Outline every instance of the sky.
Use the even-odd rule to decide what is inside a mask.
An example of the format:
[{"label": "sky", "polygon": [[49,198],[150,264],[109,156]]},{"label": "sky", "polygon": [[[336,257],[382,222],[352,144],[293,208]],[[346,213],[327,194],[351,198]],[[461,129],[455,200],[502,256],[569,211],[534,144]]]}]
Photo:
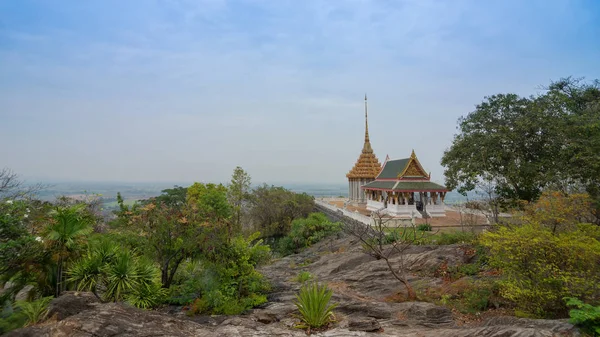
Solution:
[{"label": "sky", "polygon": [[600,1],[594,0],[301,0],[0,0],[0,167],[8,167],[27,180],[100,181],[178,181],[227,182],[236,166],[244,168],[256,182],[281,183],[343,183],[361,151],[364,137],[364,94],[368,94],[370,139],[378,159],[408,157],[413,149],[434,181],[443,182],[443,167],[439,164],[444,151],[451,146],[458,118],[471,112],[487,95],[512,92],[523,96],[538,93],[542,86],[566,76],[600,79]]}]

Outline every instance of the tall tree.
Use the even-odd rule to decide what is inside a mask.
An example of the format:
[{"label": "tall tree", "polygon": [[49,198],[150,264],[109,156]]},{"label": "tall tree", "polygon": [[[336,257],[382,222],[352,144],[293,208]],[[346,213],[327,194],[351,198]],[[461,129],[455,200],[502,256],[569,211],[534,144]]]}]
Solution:
[{"label": "tall tree", "polygon": [[235,168],[230,183],[228,186],[228,191],[227,195],[229,202],[232,206],[233,210],[233,225],[240,231],[242,227],[242,219],[245,212],[245,203],[250,199],[251,183],[251,176],[239,166]]},{"label": "tall tree", "polygon": [[566,123],[565,130],[566,136],[561,157],[563,170],[567,173],[568,183],[580,186],[593,198],[595,205],[595,213],[598,223],[600,223],[600,84],[598,80],[591,82],[585,82],[581,79],[567,78],[551,83],[545,96],[549,106],[555,111],[565,116]]},{"label": "tall tree", "polygon": [[193,214],[183,207],[177,207],[163,203],[158,204],[150,203],[139,208],[134,215],[128,217],[129,225],[125,230],[132,231],[132,235],[141,235],[150,255],[160,265],[162,288],[168,288],[171,284],[177,269],[184,259],[193,254],[203,234],[202,226],[193,218]]},{"label": "tall tree", "polygon": [[455,136],[451,147],[442,156],[442,165],[446,167],[445,174],[447,186],[451,189],[457,188],[462,193],[474,189],[480,181],[492,179],[495,183],[496,192],[502,199],[514,201],[520,200],[531,201],[536,200],[545,186],[557,178],[557,172],[560,168],[559,155],[564,139],[562,128],[564,121],[560,116],[547,109],[544,101],[534,98],[523,98],[513,94],[500,94],[486,98],[473,112],[459,119],[459,134]]}]

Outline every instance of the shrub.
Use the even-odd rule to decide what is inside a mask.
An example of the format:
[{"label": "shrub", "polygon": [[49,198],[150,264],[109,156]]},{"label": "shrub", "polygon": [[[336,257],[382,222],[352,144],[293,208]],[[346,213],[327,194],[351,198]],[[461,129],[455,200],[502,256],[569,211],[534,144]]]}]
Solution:
[{"label": "shrub", "polygon": [[184,305],[192,303],[197,298],[201,296],[202,282],[202,274],[204,270],[200,261],[196,260],[191,260],[183,262],[181,267],[177,271],[172,285],[170,288],[170,293],[167,301],[172,304],[180,305]]},{"label": "shrub", "polygon": [[34,301],[29,302],[25,301],[16,301],[15,305],[27,318],[26,324],[29,325],[36,324],[41,321],[45,319],[48,313],[48,306],[53,297],[49,296],[50,297],[44,297]]},{"label": "shrub", "polygon": [[460,273],[464,275],[472,276],[478,274],[480,268],[478,264],[465,264],[458,267],[459,274]]},{"label": "shrub", "polygon": [[529,224],[515,228],[502,227],[496,232],[486,232],[481,239],[482,244],[490,249],[489,260],[491,265],[502,270],[503,278],[500,282],[500,295],[514,302],[518,310],[525,314],[536,317],[565,317],[567,309],[562,299],[566,297],[577,297],[590,302],[597,300],[596,296],[600,290],[600,242],[581,231],[559,233],[555,235],[546,227]]},{"label": "shrub", "polygon": [[432,231],[432,227],[431,224],[425,223],[427,224],[421,224],[417,226],[417,230],[422,231]]},{"label": "shrub", "polygon": [[201,297],[194,302],[191,309],[191,313],[234,314],[239,314],[246,310],[261,304],[267,301],[265,294],[269,287],[268,283],[260,273],[255,270],[256,266],[267,262],[270,255],[270,248],[262,244],[262,240],[252,243],[260,234],[256,233],[247,239],[241,236],[233,237],[230,242],[225,242],[218,246],[211,252],[205,255],[204,268],[199,281]]},{"label": "shrub", "polygon": [[152,283],[135,287],[126,295],[126,302],[136,307],[143,309],[150,309],[156,307],[163,302],[165,297],[167,293],[167,289],[161,287],[161,284],[157,282],[152,282]]},{"label": "shrub", "polygon": [[295,304],[300,312],[300,317],[303,323],[302,327],[311,328],[320,328],[330,323],[334,319],[333,310],[337,305],[329,303],[333,292],[328,289],[326,285],[320,285],[315,282],[303,284],[298,295],[296,295],[296,300]]},{"label": "shrub", "polygon": [[446,245],[455,244],[462,243],[460,244],[470,243],[474,242],[476,238],[475,234],[470,232],[456,231],[455,232],[445,233],[440,233],[436,240],[435,244],[442,245]]},{"label": "shrub", "polygon": [[74,282],[78,290],[92,291],[99,298],[98,289],[103,289],[102,299],[108,301],[120,301],[125,300],[131,304],[140,308],[148,309],[156,306],[161,302],[166,290],[161,290],[160,273],[158,268],[148,261],[138,256],[133,252],[126,249],[120,249],[110,242],[102,241],[89,249],[86,255],[76,262],[68,271],[69,281]]},{"label": "shrub", "polygon": [[323,213],[311,213],[307,218],[294,220],[291,225],[291,232],[279,242],[278,251],[283,255],[288,255],[292,253],[296,253],[302,249],[311,246],[326,237],[332,235],[341,231],[341,223],[331,223]]},{"label": "shrub", "polygon": [[3,312],[0,318],[0,336],[10,331],[24,327],[27,322],[27,317],[20,311],[15,311],[9,310],[9,312]]},{"label": "shrub", "polygon": [[600,336],[600,306],[593,306],[589,304],[584,303],[580,300],[576,298],[565,298],[567,306],[576,308],[569,311],[570,319],[570,323],[574,324],[580,327],[585,332],[591,335],[596,336]]},{"label": "shrub", "polygon": [[474,313],[482,311],[488,308],[489,302],[492,295],[492,290],[483,285],[476,283],[473,287],[465,291],[462,295],[463,311],[470,313]]},{"label": "shrub", "polygon": [[296,278],[296,281],[300,283],[303,283],[311,279],[312,277],[311,273],[307,271],[301,271]]}]

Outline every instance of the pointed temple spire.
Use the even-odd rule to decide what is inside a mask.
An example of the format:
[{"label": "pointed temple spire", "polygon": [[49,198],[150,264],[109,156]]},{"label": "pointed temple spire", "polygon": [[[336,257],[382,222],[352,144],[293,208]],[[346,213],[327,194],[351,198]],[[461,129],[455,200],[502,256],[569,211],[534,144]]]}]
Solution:
[{"label": "pointed temple spire", "polygon": [[368,130],[368,110],[367,99],[367,95],[365,92],[365,146],[368,142],[370,147],[369,135]]},{"label": "pointed temple spire", "polygon": [[381,164],[373,152],[370,142],[368,130],[368,113],[367,96],[365,93],[365,132],[364,143],[361,154],[351,171],[347,175],[348,178],[353,179],[375,179],[381,168]]}]

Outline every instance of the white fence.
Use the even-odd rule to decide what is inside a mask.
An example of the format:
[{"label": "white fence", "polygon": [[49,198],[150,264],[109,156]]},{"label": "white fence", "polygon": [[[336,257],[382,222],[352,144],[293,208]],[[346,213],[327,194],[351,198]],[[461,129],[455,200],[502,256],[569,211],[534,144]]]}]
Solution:
[{"label": "white fence", "polygon": [[334,212],[341,212],[343,215],[353,219],[361,222],[367,225],[371,225],[373,222],[372,218],[368,216],[366,216],[357,212],[352,212],[348,210],[340,208],[330,204],[328,202],[321,200],[317,199],[316,198],[315,203],[330,210]]}]

